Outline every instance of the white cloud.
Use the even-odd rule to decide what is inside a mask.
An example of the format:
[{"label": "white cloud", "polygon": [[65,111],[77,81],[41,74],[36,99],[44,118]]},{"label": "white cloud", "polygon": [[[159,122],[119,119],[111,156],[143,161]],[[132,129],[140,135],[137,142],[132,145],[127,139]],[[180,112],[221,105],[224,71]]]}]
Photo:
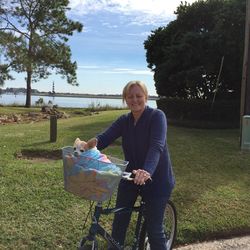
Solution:
[{"label": "white cloud", "polygon": [[116,68],[104,67],[93,65],[81,65],[77,67],[79,68],[77,69],[82,70],[89,70],[97,72],[99,72],[107,74],[119,74],[136,75],[153,75],[153,72],[149,70],[136,69],[128,68]]},{"label": "white cloud", "polygon": [[[70,6],[75,14],[86,14],[101,11],[105,11],[115,13],[119,13],[125,15],[133,15],[135,18],[133,23],[139,25],[148,24],[153,24],[158,25],[167,21],[174,18],[174,12],[181,2],[181,0],[119,0],[70,0]],[[198,0],[187,0],[189,4]]]},{"label": "white cloud", "polygon": [[139,33],[127,33],[127,35],[132,36],[136,36],[147,37],[152,33],[150,32],[143,32]]},{"label": "white cloud", "polygon": [[102,25],[107,27],[110,28],[118,28],[118,25],[114,25],[107,22],[103,22]]},{"label": "white cloud", "polygon": [[106,71],[102,71],[102,73],[109,74],[119,74],[134,75],[146,75],[144,76],[148,75],[153,76],[153,72],[151,72],[147,70],[136,70],[120,71],[112,70],[108,70]]},{"label": "white cloud", "polygon": [[149,70],[140,70],[136,69],[124,68],[115,68],[110,72],[115,73],[123,74],[123,73],[135,75],[153,75],[153,72]]},{"label": "white cloud", "polygon": [[125,71],[130,71],[133,69],[127,68],[115,68],[112,70],[120,72]]},{"label": "white cloud", "polygon": [[127,72],[133,75],[151,75],[152,77],[153,74],[154,73],[148,70],[134,70]]},{"label": "white cloud", "polygon": [[76,66],[80,69],[99,69],[100,67],[99,66],[91,65],[78,65],[80,66]]}]

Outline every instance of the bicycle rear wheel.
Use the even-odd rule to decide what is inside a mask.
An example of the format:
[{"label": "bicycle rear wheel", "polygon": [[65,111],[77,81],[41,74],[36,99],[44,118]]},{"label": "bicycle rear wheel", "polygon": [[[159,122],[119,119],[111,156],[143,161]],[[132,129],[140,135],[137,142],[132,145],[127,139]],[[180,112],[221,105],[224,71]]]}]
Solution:
[{"label": "bicycle rear wheel", "polygon": [[[163,221],[165,236],[166,234],[167,244],[167,249],[170,250],[171,250],[176,236],[177,224],[177,216],[176,209],[172,201],[169,201],[165,209],[164,222]],[[150,246],[146,230],[146,223],[144,220],[141,231],[139,241],[139,250],[150,250]]]}]

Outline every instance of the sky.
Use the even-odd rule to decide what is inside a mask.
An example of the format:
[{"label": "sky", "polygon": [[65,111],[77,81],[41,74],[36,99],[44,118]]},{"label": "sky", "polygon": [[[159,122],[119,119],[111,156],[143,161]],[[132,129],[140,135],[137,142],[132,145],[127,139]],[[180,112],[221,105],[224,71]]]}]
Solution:
[{"label": "sky", "polygon": [[[72,60],[77,62],[78,67],[77,71],[78,87],[70,85],[59,75],[52,74],[49,78],[32,84],[32,88],[41,91],[52,91],[53,81],[55,88],[55,92],[88,93],[89,94],[121,94],[123,88],[126,83],[132,80],[142,80],[146,85],[150,95],[156,95],[156,90],[154,85],[153,74],[147,66],[146,57],[146,52],[143,44],[152,31],[161,26],[167,26],[168,23],[176,18],[174,12],[180,4],[181,0],[70,0],[70,10],[67,14],[70,19],[81,22],[84,25],[82,33],[75,33],[69,39],[69,43],[72,53]],[[12,87],[26,87],[25,78],[25,74],[12,73],[16,80],[6,82],[3,88]],[[188,3],[193,3],[195,0],[187,0]]]}]

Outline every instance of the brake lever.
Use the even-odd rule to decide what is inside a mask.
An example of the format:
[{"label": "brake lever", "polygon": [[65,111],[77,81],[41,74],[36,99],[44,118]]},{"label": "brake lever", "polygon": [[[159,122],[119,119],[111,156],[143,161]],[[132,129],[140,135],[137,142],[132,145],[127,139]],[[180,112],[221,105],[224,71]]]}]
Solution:
[{"label": "brake lever", "polygon": [[[133,181],[135,176],[135,174],[131,172],[123,172],[122,177],[122,179],[129,181]],[[152,182],[152,178],[150,177],[151,178],[147,179],[145,183],[144,184],[144,185]]]},{"label": "brake lever", "polygon": [[122,177],[122,179],[129,180],[127,181],[132,181],[133,180],[135,175],[131,172],[123,172]]}]

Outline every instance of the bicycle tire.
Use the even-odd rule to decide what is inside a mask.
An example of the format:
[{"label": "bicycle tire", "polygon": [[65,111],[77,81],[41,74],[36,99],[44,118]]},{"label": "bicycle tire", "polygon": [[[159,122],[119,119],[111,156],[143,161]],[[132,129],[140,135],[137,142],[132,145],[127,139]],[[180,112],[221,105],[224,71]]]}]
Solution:
[{"label": "bicycle tire", "polygon": [[98,250],[98,245],[96,240],[90,241],[89,241],[85,238],[84,238],[80,241],[79,245],[78,250]]},{"label": "bicycle tire", "polygon": [[[168,203],[165,209],[164,216],[164,230],[167,240],[167,250],[171,250],[173,246],[175,240],[177,229],[177,214],[175,206],[172,201],[168,201]],[[139,250],[150,250],[150,246],[147,235],[146,228],[146,221],[144,221],[142,226],[141,231],[139,238]]]}]

